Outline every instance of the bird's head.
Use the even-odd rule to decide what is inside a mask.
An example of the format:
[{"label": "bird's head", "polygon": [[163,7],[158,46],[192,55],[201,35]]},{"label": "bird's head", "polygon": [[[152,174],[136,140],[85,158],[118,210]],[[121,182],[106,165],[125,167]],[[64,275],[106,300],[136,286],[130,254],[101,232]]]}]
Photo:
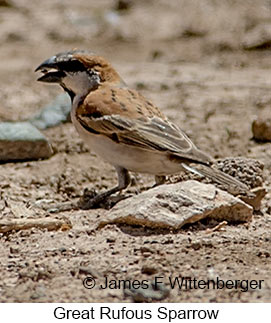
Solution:
[{"label": "bird's head", "polygon": [[81,97],[86,95],[91,91],[97,89],[103,82],[116,83],[121,83],[122,81],[120,77],[113,67],[104,58],[95,55],[87,51],[79,50],[74,50],[57,54],[46,60],[35,69],[43,74],[38,79],[38,81],[50,83],[57,83],[61,85],[66,92],[70,95],[72,100],[77,95]]}]

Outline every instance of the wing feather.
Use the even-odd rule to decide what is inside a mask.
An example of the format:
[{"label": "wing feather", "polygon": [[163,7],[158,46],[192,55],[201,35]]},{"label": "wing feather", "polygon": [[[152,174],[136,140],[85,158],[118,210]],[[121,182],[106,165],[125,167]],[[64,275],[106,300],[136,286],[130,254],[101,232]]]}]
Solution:
[{"label": "wing feather", "polygon": [[83,124],[98,133],[106,136],[120,143],[147,150],[154,150],[157,152],[166,152],[172,154],[177,157],[181,157],[187,159],[204,163],[209,163],[212,159],[202,152],[198,150],[195,146],[182,130],[169,122],[158,117],[153,117],[146,120],[142,119],[131,119],[118,115],[107,115],[97,118],[85,117],[83,116],[78,120]]}]

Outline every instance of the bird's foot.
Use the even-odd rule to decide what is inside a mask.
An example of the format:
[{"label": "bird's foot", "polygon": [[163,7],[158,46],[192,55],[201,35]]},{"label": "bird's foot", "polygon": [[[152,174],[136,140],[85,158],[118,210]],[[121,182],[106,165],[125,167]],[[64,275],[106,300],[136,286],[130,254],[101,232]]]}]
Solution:
[{"label": "bird's foot", "polygon": [[83,193],[79,200],[73,201],[69,201],[61,203],[44,205],[39,206],[44,210],[50,213],[58,213],[62,212],[83,209],[81,210],[95,209],[97,208],[110,209],[120,201],[129,197],[130,196],[120,194],[111,196],[110,192],[106,192],[98,194],[94,189],[90,189],[90,190],[86,188]]},{"label": "bird's foot", "polygon": [[97,194],[95,190],[84,189],[83,195],[80,199],[78,204],[79,208],[85,210],[99,208],[110,209],[121,200],[125,199],[129,196],[125,196],[120,194],[113,196],[107,192]]},{"label": "bird's foot", "polygon": [[155,184],[150,188],[154,188],[163,184],[165,184],[167,179],[166,176],[162,175],[155,175]]},{"label": "bird's foot", "polygon": [[78,202],[78,205],[80,209],[84,209],[85,210],[99,207],[99,204],[105,199],[100,195],[102,194],[98,195],[95,189],[91,189],[85,188],[83,192],[83,194],[80,198]]}]

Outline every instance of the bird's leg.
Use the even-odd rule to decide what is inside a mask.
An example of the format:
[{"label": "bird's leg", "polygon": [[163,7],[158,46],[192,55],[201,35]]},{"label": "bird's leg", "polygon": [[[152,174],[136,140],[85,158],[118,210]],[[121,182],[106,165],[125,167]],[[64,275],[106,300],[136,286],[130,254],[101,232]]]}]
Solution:
[{"label": "bird's leg", "polygon": [[119,192],[127,187],[130,183],[130,178],[129,174],[127,170],[121,167],[115,167],[118,174],[118,186],[115,187],[105,192],[92,197],[85,201],[70,201],[63,203],[52,205],[48,205],[41,207],[45,210],[50,212],[51,213],[56,213],[65,211],[69,211],[77,209],[90,209],[96,207],[107,198],[111,195],[115,193]]},{"label": "bird's leg", "polygon": [[82,209],[86,209],[84,210],[90,209],[95,207],[105,200],[110,196],[115,193],[119,192],[124,189],[127,188],[130,183],[130,176],[128,171],[124,168],[117,166],[115,166],[118,176],[118,184],[117,186],[102,193],[101,193],[85,202],[81,203],[82,204],[78,206]]},{"label": "bird's leg", "polygon": [[166,176],[162,175],[155,175],[155,183],[154,187],[164,184],[166,180]]}]

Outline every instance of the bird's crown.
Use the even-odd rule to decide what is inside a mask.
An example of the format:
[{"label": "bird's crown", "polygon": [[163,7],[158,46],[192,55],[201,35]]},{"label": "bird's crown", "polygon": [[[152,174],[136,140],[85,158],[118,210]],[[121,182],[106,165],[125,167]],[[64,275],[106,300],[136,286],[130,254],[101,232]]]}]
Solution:
[{"label": "bird's crown", "polygon": [[51,57],[38,66],[35,71],[40,71],[44,74],[37,80],[47,82],[56,83],[59,79],[64,77],[66,73],[92,72],[98,73],[100,78],[101,82],[119,82],[121,78],[112,66],[107,60],[100,56],[96,55],[89,51],[76,49],[68,51],[59,53]]}]

